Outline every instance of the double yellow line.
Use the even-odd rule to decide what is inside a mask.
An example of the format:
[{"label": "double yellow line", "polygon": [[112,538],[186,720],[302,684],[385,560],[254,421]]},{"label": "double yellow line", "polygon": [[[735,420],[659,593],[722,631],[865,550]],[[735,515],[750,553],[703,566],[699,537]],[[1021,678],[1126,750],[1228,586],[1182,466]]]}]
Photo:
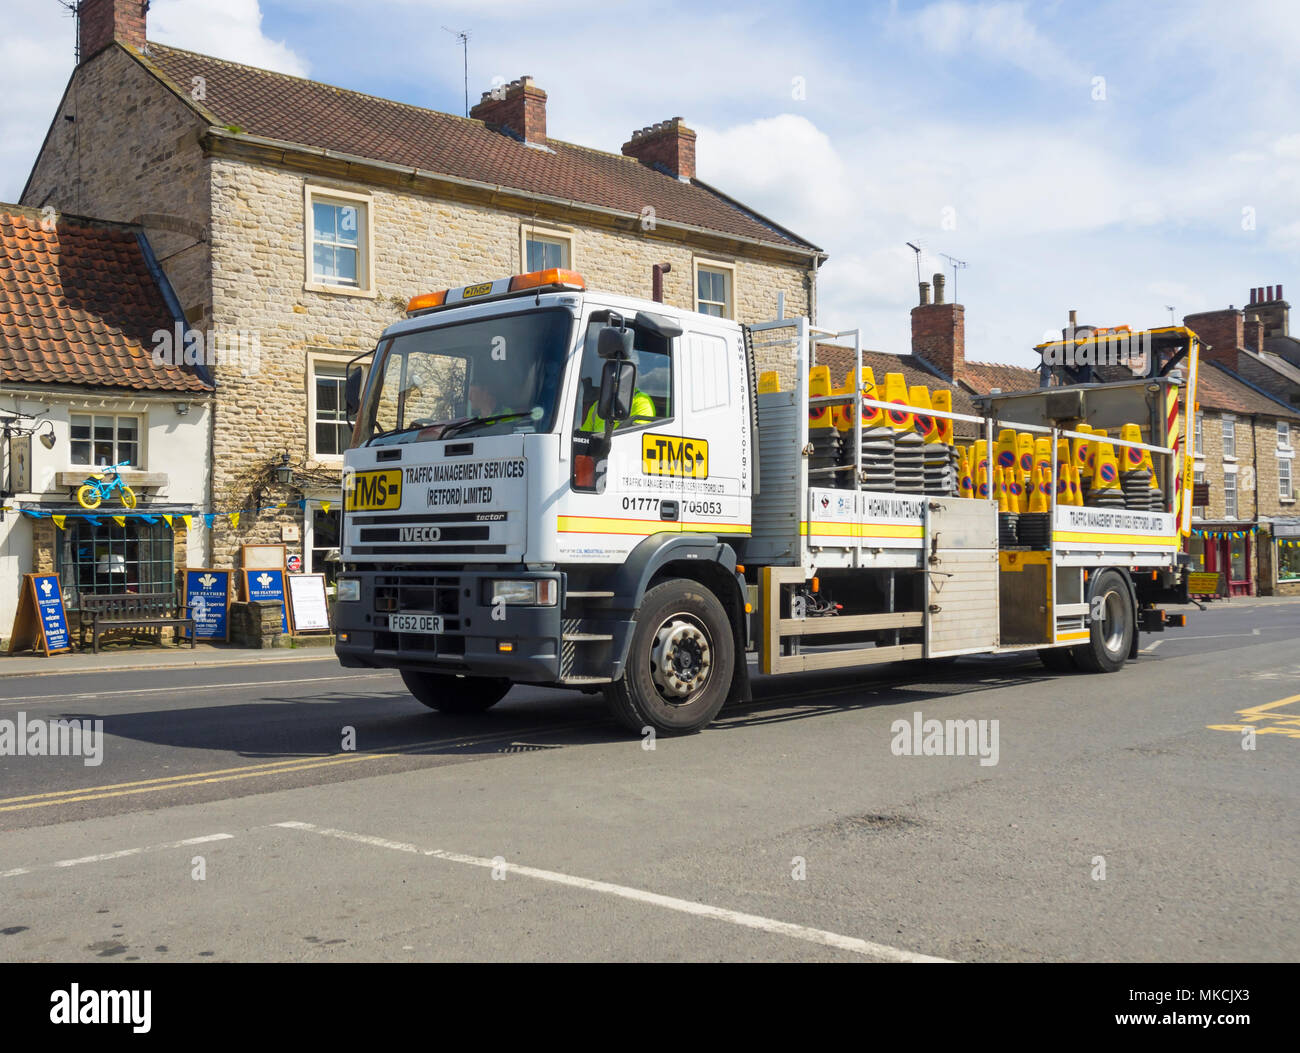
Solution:
[{"label": "double yellow line", "polygon": [[259,777],[294,773],[312,769],[345,765],[366,761],[408,755],[415,751],[432,747],[447,748],[483,744],[541,733],[566,731],[585,726],[579,723],[516,729],[489,735],[430,740],[372,752],[343,754],[321,757],[303,757],[223,769],[91,787],[4,798],[0,798],[0,813],[193,787]]}]

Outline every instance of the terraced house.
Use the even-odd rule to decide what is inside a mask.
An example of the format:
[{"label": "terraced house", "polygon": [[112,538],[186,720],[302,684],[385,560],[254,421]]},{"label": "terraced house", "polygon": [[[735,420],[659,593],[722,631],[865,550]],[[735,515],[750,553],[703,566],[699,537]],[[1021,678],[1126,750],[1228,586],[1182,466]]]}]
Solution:
[{"label": "terraced house", "polygon": [[22,203],[139,224],[146,230],[192,329],[256,340],[260,368],[250,372],[215,361],[213,468],[207,503],[215,512],[285,502],[286,509],[241,515],[238,528],[221,518],[199,549],[211,566],[234,565],[240,543],[284,540],[304,556],[305,569],[329,572],[336,541],[341,456],[349,435],[341,394],[347,362],[372,348],[378,335],[417,293],[545,267],[571,267],[599,286],[746,321],[774,318],[780,296],[788,314],[816,314],[816,271],[825,256],[817,247],[699,180],[695,170],[695,133],[678,117],[635,131],[615,154],[548,138],[546,93],[527,76],[487,94],[467,119],[149,42],[141,0],[82,0],[78,7],[79,60],[24,190]]}]

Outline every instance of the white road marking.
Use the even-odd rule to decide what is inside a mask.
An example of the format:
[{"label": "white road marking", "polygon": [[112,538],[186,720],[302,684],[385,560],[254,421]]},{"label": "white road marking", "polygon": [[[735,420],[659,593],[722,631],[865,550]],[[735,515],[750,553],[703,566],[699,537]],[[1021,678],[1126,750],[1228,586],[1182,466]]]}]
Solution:
[{"label": "white road marking", "polygon": [[1141,649],[1141,653],[1148,653],[1153,651],[1159,647],[1165,640],[1157,640]]},{"label": "white road marking", "polygon": [[417,845],[289,820],[274,825],[379,847],[490,869],[500,867],[511,873],[553,883],[611,895],[700,917],[704,917],[893,962],[919,963],[946,963],[950,960],[920,954],[840,934],[615,884],[507,862],[499,863],[489,859],[436,849],[420,849]]},{"label": "white road marking", "polygon": [[166,843],[127,849],[39,865],[29,868],[17,868],[0,872],[0,879],[30,873],[36,869],[63,868],[127,857],[146,853],[231,839],[235,836],[225,833],[218,833]]},{"label": "white road marking", "polygon": [[8,701],[0,704],[7,706],[20,706],[40,702],[87,700],[124,695],[132,696],[159,693],[183,694],[200,689],[205,691],[234,689],[250,687],[269,687],[343,680],[355,680],[396,676],[396,670],[364,674],[306,678],[182,686],[172,686],[126,689],[87,693],[75,693],[40,696],[29,696],[26,700]]}]

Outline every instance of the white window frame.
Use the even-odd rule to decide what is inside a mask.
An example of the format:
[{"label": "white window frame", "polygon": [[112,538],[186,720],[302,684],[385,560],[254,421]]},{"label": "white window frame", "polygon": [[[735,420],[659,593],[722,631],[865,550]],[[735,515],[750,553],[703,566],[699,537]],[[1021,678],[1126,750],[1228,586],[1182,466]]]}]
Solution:
[{"label": "white window frame", "polygon": [[1201,459],[1204,455],[1204,431],[1203,426],[1204,416],[1203,411],[1197,410],[1194,414],[1194,456]]},{"label": "white window frame", "polygon": [[[1194,484],[1205,484],[1207,481],[1206,472],[1203,465],[1194,466]],[[1205,519],[1206,506],[1200,505],[1192,505],[1192,519]]]},{"label": "white window frame", "polygon": [[[1237,461],[1236,444],[1236,417],[1226,413],[1222,418],[1221,443],[1224,461]],[[1232,449],[1230,454],[1228,448],[1229,444],[1228,437],[1230,432],[1232,437],[1231,443]]]},{"label": "white window frame", "polygon": [[1280,420],[1276,422],[1277,434],[1277,445],[1279,450],[1290,451],[1292,447],[1290,435],[1290,426],[1289,422]]},{"label": "white window frame", "polygon": [[[701,270],[725,273],[727,288],[727,296],[722,317],[735,320],[736,282],[736,264],[702,257],[693,257],[692,284],[692,299],[695,311],[700,312],[701,301],[699,297],[699,274]],[[703,301],[709,303],[716,303],[716,301]]]},{"label": "white window frame", "polygon": [[120,456],[118,445],[118,421],[124,419],[132,419],[136,425],[137,463],[131,463],[129,471],[144,471],[147,456],[146,443],[147,417],[134,413],[120,413],[113,410],[101,411],[90,409],[70,409],[68,418],[69,432],[68,454],[69,470],[74,471],[104,467],[93,463],[82,464],[73,461],[73,444],[72,431],[74,419],[79,416],[89,417],[91,421],[90,447],[92,459],[95,444],[94,433],[94,421],[96,417],[111,417],[113,421],[113,443],[114,455],[109,465],[118,463]]},{"label": "white window frame", "polygon": [[520,225],[520,273],[529,272],[527,247],[530,240],[536,241],[559,242],[564,246],[565,259],[560,265],[562,269],[577,269],[575,265],[576,255],[576,239],[574,230],[526,222]]},{"label": "white window frame", "polygon": [[[1279,500],[1288,503],[1295,501],[1295,495],[1293,473],[1293,459],[1289,457],[1278,457]],[[1285,488],[1283,477],[1285,473]]]},{"label": "white window frame", "polygon": [[[305,182],[303,223],[304,243],[304,287],[305,291],[371,298],[376,298],[373,275],[373,241],[374,215],[372,195],[357,193]],[[358,209],[358,282],[356,286],[326,283],[317,279],[314,272],[314,236],[313,203],[317,201],[328,204],[352,205]]]},{"label": "white window frame", "polygon": [[[1239,496],[1237,485],[1236,470],[1225,470],[1223,487],[1224,491],[1224,520],[1237,520]],[[1228,493],[1232,494],[1232,507],[1230,512],[1228,506]]]},{"label": "white window frame", "polygon": [[[341,465],[343,461],[342,454],[319,454],[316,449],[316,374],[318,366],[343,367],[346,381],[346,365],[357,356],[332,352],[310,351],[307,355],[305,375],[306,379],[307,411],[307,449],[309,459],[318,463],[332,466]],[[358,363],[363,372],[363,383],[369,363]]]}]

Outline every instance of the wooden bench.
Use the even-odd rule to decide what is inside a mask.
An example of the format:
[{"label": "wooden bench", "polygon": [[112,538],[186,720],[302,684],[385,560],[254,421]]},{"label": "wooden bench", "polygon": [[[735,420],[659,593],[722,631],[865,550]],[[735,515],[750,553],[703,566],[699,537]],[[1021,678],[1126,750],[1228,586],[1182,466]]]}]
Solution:
[{"label": "wooden bench", "polygon": [[160,628],[164,626],[188,627],[191,649],[196,646],[193,617],[186,617],[174,591],[154,593],[81,594],[80,599],[81,623],[81,645],[84,651],[85,632],[89,627],[94,653],[98,655],[100,635],[114,628],[133,627]]}]

